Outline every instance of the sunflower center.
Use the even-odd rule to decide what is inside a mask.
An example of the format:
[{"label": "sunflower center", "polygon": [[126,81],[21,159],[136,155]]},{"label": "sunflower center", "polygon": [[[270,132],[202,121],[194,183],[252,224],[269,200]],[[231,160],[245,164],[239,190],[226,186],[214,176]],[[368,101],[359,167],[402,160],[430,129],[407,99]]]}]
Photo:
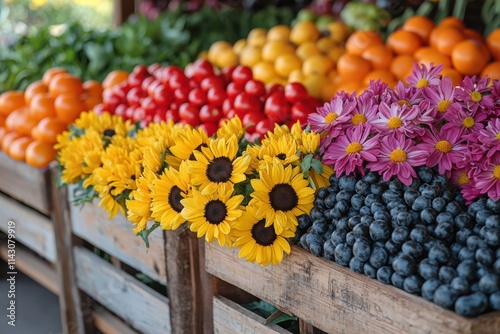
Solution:
[{"label": "sunflower center", "polygon": [[278,159],[282,160],[286,160],[286,154],[284,153],[279,153],[277,156]]},{"label": "sunflower center", "polygon": [[446,112],[449,107],[451,104],[451,102],[447,100],[441,100],[438,104],[436,109],[437,109],[438,112],[442,113]]},{"label": "sunflower center", "polygon": [[445,140],[441,140],[435,144],[435,148],[439,151],[443,153],[447,153],[451,151],[452,150],[452,146],[451,143]]},{"label": "sunflower center", "polygon": [[463,185],[468,184],[470,183],[470,179],[468,177],[466,172],[461,172],[458,178],[458,184],[459,186]]},{"label": "sunflower center", "polygon": [[338,118],[338,115],[335,113],[330,113],[325,116],[325,120],[326,124],[330,124]]},{"label": "sunflower center", "polygon": [[217,157],[211,161],[207,167],[206,174],[207,178],[212,182],[227,182],[230,178],[233,170],[233,166],[231,160],[226,157]]},{"label": "sunflower center", "polygon": [[363,147],[362,146],[359,142],[351,142],[346,148],[345,150],[347,154],[354,154],[359,152],[362,151]]},{"label": "sunflower center", "polygon": [[398,100],[398,102],[397,102],[399,106],[401,106],[405,105],[410,106],[410,104],[408,100],[400,99],[402,100]]},{"label": "sunflower center", "polygon": [[225,204],[221,201],[219,200],[210,200],[205,206],[205,217],[207,221],[211,224],[217,225],[221,223],[226,218],[227,212],[227,208]]},{"label": "sunflower center", "polygon": [[398,117],[392,117],[388,120],[387,125],[390,127],[388,128],[395,129],[400,128],[402,125],[402,120]]},{"label": "sunflower center", "polygon": [[193,150],[189,157],[189,160],[193,161],[197,159],[195,157],[194,155],[194,151],[200,151],[201,153],[201,148],[204,147],[208,147],[208,145],[204,143],[203,143],[199,145],[194,149]]},{"label": "sunflower center", "polygon": [[298,196],[294,189],[291,185],[287,184],[276,184],[272,189],[269,194],[270,202],[271,205],[274,210],[289,211],[296,207],[298,203]]},{"label": "sunflower center", "polygon": [[392,163],[393,162],[398,163],[405,162],[407,159],[407,155],[405,151],[401,149],[396,149],[392,151],[389,157]]},{"label": "sunflower center", "polygon": [[475,122],[473,117],[467,116],[469,117],[465,117],[463,121],[463,125],[467,128],[470,128],[474,126]]},{"label": "sunflower center", "polygon": [[356,126],[357,125],[364,123],[366,123],[367,119],[365,115],[361,114],[355,114],[352,118],[352,124]]},{"label": "sunflower center", "polygon": [[420,79],[417,83],[417,88],[421,88],[428,87],[429,85],[429,81],[427,79],[424,78]]},{"label": "sunflower center", "polygon": [[496,165],[493,170],[493,174],[496,179],[500,179],[500,165]]},{"label": "sunflower center", "polygon": [[170,191],[168,195],[168,202],[172,209],[177,212],[181,212],[184,207],[181,203],[182,197],[180,188],[177,186],[173,186]]},{"label": "sunflower center", "polygon": [[251,232],[252,236],[256,243],[262,246],[268,246],[273,244],[277,237],[275,230],[273,226],[265,227],[265,219],[263,219],[253,225]]},{"label": "sunflower center", "polygon": [[103,132],[104,136],[109,137],[113,137],[116,133],[114,129],[107,129]]},{"label": "sunflower center", "polygon": [[470,94],[470,95],[473,102],[480,102],[482,100],[482,96],[480,92],[475,91]]}]

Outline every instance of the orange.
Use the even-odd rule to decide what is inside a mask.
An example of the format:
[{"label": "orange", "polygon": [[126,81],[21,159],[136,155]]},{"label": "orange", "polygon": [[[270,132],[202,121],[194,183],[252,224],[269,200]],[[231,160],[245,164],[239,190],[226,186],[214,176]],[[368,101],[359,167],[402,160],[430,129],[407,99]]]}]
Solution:
[{"label": "orange", "polygon": [[457,86],[463,79],[463,77],[459,72],[452,68],[443,68],[443,69],[440,74],[444,77],[445,76],[449,77],[451,80],[454,86]]},{"label": "orange", "polygon": [[500,60],[500,28],[495,28],[486,38],[486,44],[490,52],[493,56],[494,59],[499,60]]},{"label": "orange", "polygon": [[21,137],[12,141],[10,145],[9,144],[8,152],[6,152],[9,156],[15,160],[24,162],[25,160],[26,149],[29,144],[33,141],[33,139],[29,137]]},{"label": "orange", "polygon": [[33,138],[42,142],[54,145],[57,141],[56,136],[63,132],[67,127],[65,123],[54,117],[48,117],[41,120],[34,129],[32,133]]},{"label": "orange", "polygon": [[442,27],[445,26],[450,26],[461,29],[465,29],[465,25],[463,21],[458,18],[453,16],[445,17],[445,18],[439,22],[438,26]]},{"label": "orange", "polygon": [[364,59],[358,55],[350,54],[346,53],[339,58],[337,65],[337,71],[344,81],[356,81],[360,82],[372,69],[372,67],[369,61]]},{"label": "orange", "polygon": [[53,161],[56,155],[56,151],[54,150],[53,145],[35,140],[29,144],[26,149],[25,159],[27,164],[33,167],[40,168],[45,167],[52,161]]},{"label": "orange", "polygon": [[48,93],[48,87],[40,80],[41,81],[36,81],[27,86],[27,87],[24,93],[25,101],[26,105],[29,105],[31,100],[33,96],[39,93]]},{"label": "orange", "polygon": [[13,111],[21,107],[25,106],[24,92],[20,91],[8,91],[0,95],[0,114],[7,116]]},{"label": "orange", "polygon": [[88,80],[84,82],[83,82],[82,86],[84,90],[85,94],[86,94],[103,98],[102,97],[103,89],[102,85],[98,81],[92,80]]},{"label": "orange", "polygon": [[420,37],[416,33],[409,31],[401,30],[397,30],[389,35],[387,39],[386,44],[392,51],[398,55],[404,54],[411,55],[418,49],[422,46],[422,41]]},{"label": "orange", "polygon": [[396,79],[392,73],[389,70],[385,69],[378,69],[372,71],[365,76],[362,82],[365,85],[369,85],[370,81],[371,80],[375,81],[380,80],[386,83],[390,86],[394,86]]},{"label": "orange", "polygon": [[50,94],[46,93],[40,93],[33,96],[31,100],[29,111],[30,114],[34,119],[39,120],[45,117],[52,117],[56,116],[56,113],[54,105],[54,98]]},{"label": "orange", "polygon": [[2,139],[1,146],[2,151],[8,154],[9,149],[12,142],[17,139],[23,137],[23,135],[15,131],[11,131],[4,134]]},{"label": "orange", "polygon": [[57,117],[64,123],[69,124],[76,120],[79,116],[82,111],[86,111],[87,107],[81,97],[73,94],[68,93],[66,94],[62,94],[57,97],[54,102]]},{"label": "orange", "polygon": [[455,69],[461,74],[470,76],[480,74],[481,72],[488,62],[490,56],[489,55],[486,47],[474,40],[466,40],[459,43],[453,48],[451,56],[452,64]]},{"label": "orange", "polygon": [[434,41],[435,45],[432,45],[436,50],[445,55],[450,56],[453,48],[456,45],[467,38],[464,32],[458,28],[452,27],[440,27],[438,31]]},{"label": "orange", "polygon": [[435,26],[434,22],[428,17],[419,15],[414,16],[409,18],[402,26],[402,30],[412,32],[418,35],[421,39],[424,44],[428,44],[429,38],[431,33]]},{"label": "orange", "polygon": [[481,73],[481,77],[488,76],[490,79],[495,80],[500,80],[500,59],[499,61],[495,61],[490,63],[484,67]]},{"label": "orange", "polygon": [[374,45],[383,44],[382,37],[378,32],[370,30],[358,30],[353,33],[347,40],[345,46],[347,52],[353,54],[357,55],[361,55],[367,48]]},{"label": "orange", "polygon": [[389,69],[394,56],[391,50],[386,46],[382,44],[378,44],[380,45],[375,45],[368,48],[361,54],[364,59],[369,61],[374,69]]},{"label": "orange", "polygon": [[428,68],[430,67],[432,62],[435,65],[442,64],[444,68],[450,68],[451,66],[451,61],[450,57],[442,54],[436,51],[435,53],[430,53],[430,52],[421,56],[420,57],[418,61],[421,64],[425,64]]},{"label": "orange", "polygon": [[333,21],[335,22],[330,22],[327,26],[327,34],[329,34],[329,38],[333,39],[336,43],[341,43],[345,42],[348,37],[350,33],[350,31],[349,27],[342,22],[338,21]]},{"label": "orange", "polygon": [[84,91],[82,83],[80,78],[68,73],[62,73],[54,76],[51,81],[49,85],[49,93],[55,97],[62,94],[69,93],[76,95],[81,95]]},{"label": "orange", "polygon": [[111,88],[112,87],[128,79],[129,73],[125,71],[121,70],[114,70],[107,74],[102,84],[103,89]]},{"label": "orange", "polygon": [[48,69],[43,75],[42,79],[42,83],[47,86],[49,86],[50,83],[55,75],[62,73],[68,73],[66,69],[58,67],[53,67],[55,68]]},{"label": "orange", "polygon": [[413,56],[409,55],[399,55],[393,59],[393,61],[391,64],[390,70],[398,80],[405,80],[411,73],[415,60]]}]

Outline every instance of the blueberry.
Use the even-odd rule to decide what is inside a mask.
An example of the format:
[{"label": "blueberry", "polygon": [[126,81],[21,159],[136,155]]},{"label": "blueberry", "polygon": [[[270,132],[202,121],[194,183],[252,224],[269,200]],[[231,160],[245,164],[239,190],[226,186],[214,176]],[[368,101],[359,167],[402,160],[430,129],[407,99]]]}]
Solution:
[{"label": "blueberry", "polygon": [[392,263],[392,266],[395,272],[402,276],[406,277],[411,275],[416,272],[416,267],[415,260],[411,257],[407,255],[398,255],[394,260]]},{"label": "blueberry", "polygon": [[357,194],[355,194],[351,197],[350,202],[352,207],[358,210],[360,210],[361,207],[364,206],[365,197],[363,195]]},{"label": "blueberry", "polygon": [[494,201],[490,198],[489,197],[486,201],[486,208],[493,212],[497,214],[500,214],[500,200]]},{"label": "blueberry", "polygon": [[432,180],[434,176],[434,173],[431,168],[425,167],[421,167],[417,170],[417,174],[421,181],[426,183],[430,183]]},{"label": "blueberry", "polygon": [[419,211],[421,211],[427,208],[430,208],[431,206],[431,201],[429,198],[422,196],[420,196],[416,198],[412,205],[412,210]]},{"label": "blueberry", "polygon": [[476,276],[477,266],[475,262],[471,259],[465,259],[467,260],[462,260],[458,265],[456,269],[458,276],[462,277],[468,280],[469,281],[475,280]]},{"label": "blueberry", "polygon": [[367,216],[372,215],[371,212],[371,211],[369,207],[365,205],[366,206],[361,207],[359,210],[359,214],[362,216]]},{"label": "blueberry", "polygon": [[354,227],[352,231],[354,235],[356,238],[365,237],[369,237],[369,224],[365,223],[360,223]]},{"label": "blueberry", "polygon": [[455,269],[449,266],[445,265],[439,269],[438,277],[443,283],[448,284],[457,276],[457,273]]},{"label": "blueberry", "polygon": [[404,243],[407,239],[409,234],[408,228],[401,226],[399,226],[395,228],[392,233],[391,238],[395,243],[400,244]]},{"label": "blueberry", "polygon": [[319,209],[323,209],[325,207],[324,200],[324,199],[317,197],[316,199],[315,197],[314,203],[313,201],[314,206],[318,208]]},{"label": "blueberry", "polygon": [[500,229],[500,215],[491,215],[486,219],[485,224],[486,227],[492,229]]},{"label": "blueberry", "polygon": [[495,255],[493,251],[489,248],[478,248],[475,253],[475,257],[477,261],[481,264],[485,266],[491,266],[495,260]]},{"label": "blueberry", "polygon": [[484,225],[487,219],[488,218],[492,215],[491,211],[490,211],[487,209],[482,209],[478,211],[475,216],[477,224],[482,225]]},{"label": "blueberry", "polygon": [[386,206],[384,204],[376,202],[373,202],[370,206],[371,213],[373,214],[378,211],[386,211]]},{"label": "blueberry", "polygon": [[337,175],[334,174],[330,175],[329,179],[330,185],[338,185],[339,179],[335,176]]},{"label": "blueberry", "polygon": [[456,292],[449,285],[445,284],[439,286],[434,293],[433,301],[438,305],[444,308],[451,309],[453,306],[458,296]]},{"label": "blueberry", "polygon": [[299,246],[300,246],[305,249],[308,250],[309,250],[309,246],[307,242],[307,239],[308,233],[306,233],[302,235],[299,240]]},{"label": "blueberry", "polygon": [[402,252],[403,254],[408,255],[416,259],[418,259],[422,257],[424,253],[424,248],[418,243],[412,240],[407,240],[409,241],[404,242],[402,246]]},{"label": "blueberry", "polygon": [[369,263],[375,268],[379,268],[387,264],[388,257],[388,253],[387,252],[384,248],[380,247],[375,247],[377,248],[374,248],[371,254],[369,259]]},{"label": "blueberry", "polygon": [[351,247],[345,243],[341,243],[335,247],[334,254],[336,263],[342,266],[348,267],[350,261],[353,256]]},{"label": "blueberry", "polygon": [[377,270],[377,272],[376,276],[378,281],[385,284],[391,284],[391,277],[393,273],[393,271],[391,267],[387,266],[383,266]]},{"label": "blueberry", "polygon": [[356,258],[363,262],[367,262],[370,258],[371,252],[371,246],[369,240],[363,237],[361,237],[356,240],[353,246],[353,253]]},{"label": "blueberry", "polygon": [[494,310],[500,310],[500,291],[496,291],[489,296],[489,303],[490,307]]},{"label": "blueberry", "polygon": [[440,263],[447,263],[450,257],[450,251],[446,247],[438,245],[435,245],[429,249],[428,256],[429,259],[434,260]]},{"label": "blueberry", "polygon": [[373,216],[369,215],[366,215],[361,217],[361,223],[366,224],[371,224],[374,220]]},{"label": "blueberry", "polygon": [[454,223],[454,216],[450,213],[446,211],[439,213],[436,217],[436,223],[441,224],[441,223],[445,223],[453,225]]},{"label": "blueberry", "polygon": [[396,201],[400,199],[401,197],[401,192],[399,191],[389,189],[382,194],[382,198],[383,202],[387,204],[393,201]]},{"label": "blueberry", "polygon": [[391,284],[400,289],[404,289],[404,279],[406,278],[394,272],[391,276]]},{"label": "blueberry", "polygon": [[[298,229],[304,230],[305,229],[311,226],[312,222],[309,216],[304,214],[301,215],[297,217],[298,223]],[[320,219],[319,217],[318,219]]]},{"label": "blueberry", "polygon": [[446,207],[446,212],[448,212],[452,214],[455,218],[458,215],[463,212],[462,208],[458,202],[456,201],[451,201],[453,202],[449,202]]},{"label": "blueberry", "polygon": [[373,240],[377,241],[379,240],[383,241],[388,240],[391,234],[391,228],[390,224],[381,220],[375,220],[370,226],[369,230],[370,236]]},{"label": "blueberry", "polygon": [[398,225],[407,227],[411,226],[411,225],[413,221],[411,214],[408,212],[399,212],[396,217],[397,219]]},{"label": "blueberry", "polygon": [[441,186],[437,185],[429,185],[429,186],[424,188],[421,192],[421,195],[428,198],[432,200],[433,199],[437,197],[441,196],[442,192]]},{"label": "blueberry", "polygon": [[324,218],[323,217],[324,210],[322,210],[318,208],[313,208],[310,213],[310,218],[313,220],[320,218]]},{"label": "blueberry", "polygon": [[320,239],[322,240],[317,241],[319,240],[314,241],[309,244],[309,249],[312,254],[316,256],[322,256],[323,254],[323,245],[322,241],[324,240]]},{"label": "blueberry", "polygon": [[428,239],[428,232],[426,228],[424,226],[418,225],[413,228],[410,233],[410,239],[416,242],[421,243],[425,243]]},{"label": "blueberry", "polygon": [[418,275],[412,275],[406,278],[405,278],[403,286],[404,290],[409,293],[416,294],[414,293],[419,293],[421,290],[422,285],[424,282],[422,278]]},{"label": "blueberry", "polygon": [[400,250],[400,246],[396,244],[391,240],[387,240],[384,246],[389,255],[396,255]]},{"label": "blueberry", "polygon": [[340,244],[344,243],[346,240],[347,231],[346,230],[337,228],[331,235],[331,237],[330,239],[332,243],[335,247]]},{"label": "blueberry", "polygon": [[493,270],[498,274],[500,274],[500,258],[497,258],[493,265]]},{"label": "blueberry", "polygon": [[346,191],[354,192],[355,191],[356,179],[353,175],[344,175],[339,178],[339,188],[343,190],[348,190]]},{"label": "blueberry", "polygon": [[347,233],[346,238],[346,243],[351,246],[356,242],[356,238],[353,232],[351,231]]},{"label": "blueberry", "polygon": [[366,262],[363,267],[363,271],[365,275],[371,278],[376,278],[377,273],[377,269],[373,267],[370,263]]},{"label": "blueberry", "polygon": [[348,218],[346,217],[341,217],[337,222],[337,229],[342,229],[346,230],[346,232],[350,230],[350,228],[348,224]]},{"label": "blueberry", "polygon": [[420,216],[419,212],[412,210],[408,212],[409,213],[411,217],[412,221],[413,224],[417,224],[421,223]]},{"label": "blueberry", "polygon": [[338,211],[343,214],[347,212],[348,211],[350,206],[348,202],[345,200],[338,200],[333,209]]},{"label": "blueberry", "polygon": [[364,270],[364,262],[363,262],[358,259],[354,257],[350,260],[349,264],[349,268],[354,272],[362,274]]},{"label": "blueberry", "polygon": [[331,193],[327,195],[324,200],[324,204],[327,209],[332,209],[335,205],[337,201],[336,199],[336,195],[333,193]]},{"label": "blueberry", "polygon": [[310,232],[320,235],[324,234],[327,230],[328,229],[328,225],[325,219],[323,218],[319,218],[314,221]]},{"label": "blueberry", "polygon": [[439,223],[434,230],[434,235],[438,238],[443,239],[447,239],[451,237],[453,233],[454,229],[453,230],[453,225],[449,223]]},{"label": "blueberry", "polygon": [[436,278],[438,277],[439,269],[439,265],[436,261],[430,260],[427,258],[420,262],[418,268],[418,272],[424,279],[428,280],[432,278]]},{"label": "blueberry", "polygon": [[442,195],[441,197],[447,202],[450,202],[457,199],[456,198],[455,192],[449,190],[445,190]]},{"label": "blueberry", "polygon": [[357,215],[357,216],[350,217],[348,220],[348,225],[350,229],[352,229],[358,224],[361,222],[361,216]]},{"label": "blueberry", "polygon": [[396,206],[391,209],[390,210],[391,217],[395,217],[401,212],[406,212],[408,211],[408,207],[406,205],[402,204]]},{"label": "blueberry", "polygon": [[374,203],[383,203],[380,197],[372,193],[371,193],[365,197],[365,205],[369,207]]},{"label": "blueberry", "polygon": [[326,187],[322,187],[318,189],[316,196],[319,198],[325,198],[328,194],[327,188]]},{"label": "blueberry", "polygon": [[420,193],[415,189],[410,188],[406,190],[403,195],[404,201],[410,206],[412,206],[414,202],[420,195]]},{"label": "blueberry", "polygon": [[468,248],[465,247],[461,249],[458,255],[458,258],[460,261],[469,260],[475,259],[475,251],[471,250]]},{"label": "blueberry", "polygon": [[370,183],[362,179],[360,180],[358,180],[355,185],[355,192],[358,194],[365,196],[369,194],[370,192]]},{"label": "blueberry", "polygon": [[335,261],[335,255],[334,253],[335,249],[334,244],[330,241],[332,240],[328,240],[324,242],[323,247],[323,257],[324,257],[329,260],[334,261]]},{"label": "blueberry", "polygon": [[463,247],[460,243],[453,243],[450,247],[451,254],[457,258],[460,251]]},{"label": "blueberry", "polygon": [[493,273],[488,273],[490,274],[486,274],[480,278],[479,283],[479,287],[481,291],[485,293],[490,294],[498,290],[500,281],[499,276]]},{"label": "blueberry", "polygon": [[441,174],[435,174],[432,180],[432,184],[438,184],[436,185],[446,186],[448,185],[448,181],[446,177],[447,176],[445,176]]},{"label": "blueberry", "polygon": [[472,235],[467,238],[467,246],[470,250],[474,251],[479,248],[486,248],[486,244],[479,236],[475,235]]},{"label": "blueberry", "polygon": [[469,285],[468,281],[465,278],[458,276],[454,278],[453,278],[450,284],[450,287],[456,291],[458,295],[463,295],[469,292]]},{"label": "blueberry", "polygon": [[376,173],[370,172],[363,177],[363,180],[371,184],[378,182],[379,178],[379,177]]},{"label": "blueberry", "polygon": [[336,195],[336,200],[338,201],[343,200],[347,202],[350,202],[351,199],[354,194],[355,193],[350,191],[344,190],[340,190]]},{"label": "blueberry", "polygon": [[396,207],[400,205],[405,205],[405,203],[403,199],[401,198],[394,200],[386,204],[387,210],[389,210],[389,211]]},{"label": "blueberry", "polygon": [[412,182],[410,186],[405,186],[404,189],[412,188],[413,189],[418,189],[421,185],[421,181],[417,178],[412,178]]},{"label": "blueberry", "polygon": [[480,292],[480,290],[478,282],[473,282],[475,283],[470,284],[470,290],[472,293],[479,292]]},{"label": "blueberry", "polygon": [[437,288],[441,286],[443,284],[436,278],[432,278],[427,280],[426,280],[421,287],[421,291],[422,297],[429,301],[433,301],[435,290],[436,292]]},{"label": "blueberry", "polygon": [[486,206],[487,200],[483,198],[480,199],[470,204],[467,208],[467,213],[471,215],[471,216],[475,216],[477,212],[481,210],[486,208]]},{"label": "blueberry", "polygon": [[455,240],[459,243],[463,245],[466,245],[468,237],[469,237],[473,234],[472,230],[471,230],[467,228],[464,228],[457,231],[455,236]]},{"label": "blueberry", "polygon": [[467,213],[463,212],[455,217],[454,220],[455,224],[458,229],[469,228],[471,227],[471,216]]},{"label": "blueberry", "polygon": [[436,217],[438,213],[433,209],[429,207],[424,209],[420,212],[420,218],[423,223],[428,224],[432,224],[436,222]]},{"label": "blueberry", "polygon": [[380,182],[373,184],[371,184],[370,188],[370,192],[375,195],[380,196],[388,189],[388,186],[386,182],[384,181],[380,181]]},{"label": "blueberry", "polygon": [[387,211],[385,210],[377,210],[379,211],[375,211],[373,215],[374,220],[381,220],[386,222],[390,222],[391,221],[391,217]]},{"label": "blueberry", "polygon": [[488,297],[484,293],[480,292],[476,292],[469,295],[459,297],[456,301],[454,309],[457,314],[468,317],[474,317],[481,314],[485,312],[488,306]]},{"label": "blueberry", "polygon": [[432,200],[432,207],[436,212],[440,213],[444,211],[447,203],[445,199],[441,197],[437,197]]}]

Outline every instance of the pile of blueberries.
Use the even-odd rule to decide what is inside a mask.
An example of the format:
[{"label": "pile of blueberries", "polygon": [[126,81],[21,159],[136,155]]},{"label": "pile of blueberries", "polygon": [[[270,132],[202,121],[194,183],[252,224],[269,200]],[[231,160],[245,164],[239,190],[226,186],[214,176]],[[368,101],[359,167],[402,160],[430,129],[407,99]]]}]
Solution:
[{"label": "pile of blueberries", "polygon": [[391,284],[412,294],[417,295],[464,316],[472,317],[491,311],[500,309],[500,201],[483,198],[467,205],[456,187],[450,184],[446,177],[427,167],[422,167],[416,170],[418,175],[410,186],[404,185],[396,178],[384,182],[377,173],[368,172],[363,176],[330,177],[330,186],[318,190],[311,214],[300,216],[297,234],[293,241],[316,256],[322,256],[356,272],[364,274],[385,284]]}]

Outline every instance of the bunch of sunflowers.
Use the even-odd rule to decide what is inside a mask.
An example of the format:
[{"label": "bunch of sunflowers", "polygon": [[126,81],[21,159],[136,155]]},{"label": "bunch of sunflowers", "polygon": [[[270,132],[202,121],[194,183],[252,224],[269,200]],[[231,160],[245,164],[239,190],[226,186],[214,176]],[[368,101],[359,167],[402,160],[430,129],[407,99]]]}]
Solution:
[{"label": "bunch of sunflowers", "polygon": [[101,117],[89,111],[83,114],[68,130],[59,137],[57,146],[63,184],[76,184],[74,197],[77,204],[89,202],[98,196],[100,204],[112,217],[121,211],[134,226],[133,232],[147,240],[147,236],[158,227],[164,230],[187,228],[208,242],[218,241],[219,245],[240,248],[239,256],[263,265],[280,263],[285,253],[289,254],[291,250],[288,239],[294,237],[298,224],[297,217],[310,211],[313,206],[315,189],[328,185],[328,179],[333,172],[332,168],[321,163],[318,157],[320,135],[303,128],[297,123],[291,127],[276,125],[273,132],[269,132],[260,143],[250,143],[245,140],[245,131],[238,117],[225,122],[213,137],[208,137],[203,130],[186,125],[170,123],[153,123],[141,129],[117,116],[104,113]]}]

